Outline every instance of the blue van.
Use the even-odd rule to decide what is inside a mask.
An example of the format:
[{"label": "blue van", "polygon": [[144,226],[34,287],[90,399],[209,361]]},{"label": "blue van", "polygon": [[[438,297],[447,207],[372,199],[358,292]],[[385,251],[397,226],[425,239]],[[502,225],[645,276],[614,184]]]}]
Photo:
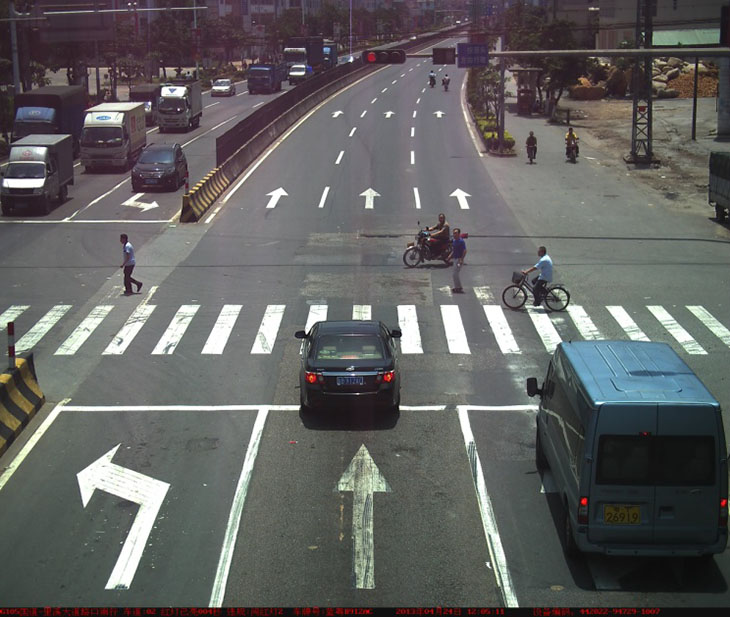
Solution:
[{"label": "blue van", "polygon": [[723,552],[727,544],[728,496],[727,452],[720,404],[668,344],[632,341],[585,341],[559,343],[540,389],[535,378],[527,379],[527,395],[541,397],[537,416],[536,463],[539,470],[551,469],[563,506],[561,529],[566,555],[589,552],[613,555],[700,556]]}]

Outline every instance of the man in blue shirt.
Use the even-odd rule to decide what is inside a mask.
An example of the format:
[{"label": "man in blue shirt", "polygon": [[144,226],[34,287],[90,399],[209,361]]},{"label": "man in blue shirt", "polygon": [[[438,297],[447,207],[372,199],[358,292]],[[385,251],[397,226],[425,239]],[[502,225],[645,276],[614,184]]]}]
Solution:
[{"label": "man in blue shirt", "polygon": [[453,233],[452,249],[450,257],[453,261],[453,265],[452,267],[454,286],[451,291],[454,293],[464,293],[461,285],[460,276],[460,272],[467,252],[466,245],[459,228],[454,228]]},{"label": "man in blue shirt", "polygon": [[546,285],[553,281],[553,264],[552,260],[547,253],[545,245],[538,248],[539,261],[532,267],[521,272],[526,275],[534,271],[539,271],[539,275],[534,285],[534,306],[540,306],[544,294]]}]

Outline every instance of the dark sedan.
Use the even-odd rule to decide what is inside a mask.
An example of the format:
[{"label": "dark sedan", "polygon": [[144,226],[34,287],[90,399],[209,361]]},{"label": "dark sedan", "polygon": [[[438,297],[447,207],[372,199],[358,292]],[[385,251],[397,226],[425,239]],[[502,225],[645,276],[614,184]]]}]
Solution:
[{"label": "dark sedan", "polygon": [[324,321],[315,323],[307,334],[303,329],[295,333],[296,338],[301,339],[300,400],[302,411],[326,407],[344,412],[352,406],[383,409],[397,412],[400,404],[400,372],[398,367],[396,339],[401,337],[401,331],[397,329],[389,330],[381,321]]},{"label": "dark sedan", "polygon": [[131,173],[132,190],[137,193],[150,188],[167,188],[171,190],[177,190],[185,181],[188,171],[188,167],[185,155],[180,144],[150,144],[142,152]]}]

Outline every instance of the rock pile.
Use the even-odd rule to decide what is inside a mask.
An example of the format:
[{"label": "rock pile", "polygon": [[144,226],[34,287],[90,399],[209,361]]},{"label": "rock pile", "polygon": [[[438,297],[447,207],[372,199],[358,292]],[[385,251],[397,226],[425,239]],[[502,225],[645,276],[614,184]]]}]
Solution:
[{"label": "rock pile", "polygon": [[[652,69],[652,87],[654,95],[658,98],[692,97],[694,85],[694,62],[686,62],[678,58],[654,58]],[[592,85],[587,78],[581,78],[579,85],[573,86],[569,91],[570,97],[577,100],[596,100],[608,95],[619,97],[625,96],[630,89],[631,77],[631,70],[623,71],[614,66],[604,65],[608,75],[607,79]],[[710,64],[698,63],[698,97],[717,96],[718,70],[716,66]]]}]

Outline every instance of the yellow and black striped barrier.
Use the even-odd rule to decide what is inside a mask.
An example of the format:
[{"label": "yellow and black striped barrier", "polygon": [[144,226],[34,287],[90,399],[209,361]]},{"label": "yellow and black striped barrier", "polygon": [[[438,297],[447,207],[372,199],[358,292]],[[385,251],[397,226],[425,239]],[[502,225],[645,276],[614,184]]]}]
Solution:
[{"label": "yellow and black striped barrier", "polygon": [[16,367],[0,373],[0,454],[4,453],[17,436],[27,424],[31,418],[41,407],[45,403],[45,398],[38,384],[32,354],[27,354],[25,357],[16,357]]},{"label": "yellow and black striped barrier", "polygon": [[183,202],[181,214],[181,222],[197,222],[213,204],[216,200],[228,187],[231,183],[232,179],[223,167],[217,167],[207,175],[191,189],[189,193],[183,196]]}]

